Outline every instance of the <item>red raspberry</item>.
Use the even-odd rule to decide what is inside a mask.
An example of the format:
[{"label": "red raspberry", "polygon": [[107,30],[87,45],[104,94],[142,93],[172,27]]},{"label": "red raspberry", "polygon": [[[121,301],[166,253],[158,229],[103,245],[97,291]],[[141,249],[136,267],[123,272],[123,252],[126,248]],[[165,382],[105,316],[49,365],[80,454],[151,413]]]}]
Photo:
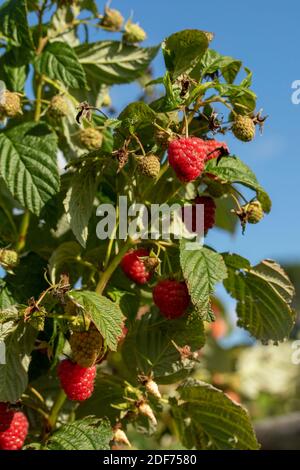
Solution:
[{"label": "red raspberry", "polygon": [[13,409],[9,409],[9,407],[7,403],[0,402],[0,432],[6,431],[9,428],[14,416],[14,411]]},{"label": "red raspberry", "polygon": [[229,150],[227,144],[224,142],[219,142],[215,140],[207,140],[206,142],[205,140],[206,146],[206,155],[205,162],[209,161],[209,160],[217,158],[221,156],[228,155],[229,155]]},{"label": "red raspberry", "polygon": [[161,312],[163,316],[169,319],[177,318],[183,315],[188,307],[190,302],[190,298],[187,287],[185,282],[180,282],[173,280],[162,280],[154,287],[153,294],[153,298],[154,302]]},{"label": "red raspberry", "polygon": [[203,204],[204,206],[204,231],[205,233],[215,225],[215,217],[216,205],[214,199],[208,196],[201,196],[195,198],[194,202],[196,205],[199,204]]},{"label": "red raspberry", "polygon": [[[1,405],[1,415],[0,417],[1,421],[0,444],[0,450],[17,450],[21,449],[23,445],[27,435],[29,426],[28,421],[24,413],[13,410],[9,410],[6,406],[6,413]],[[5,430],[1,429],[5,428]]]},{"label": "red raspberry", "polygon": [[141,258],[149,256],[149,250],[142,248],[135,250],[131,250],[125,254],[121,262],[121,266],[124,272],[127,276],[138,284],[144,284],[149,281],[153,273],[147,269],[144,262]]},{"label": "red raspberry", "polygon": [[[204,223],[203,229],[205,234],[214,226],[215,222],[215,214],[216,206],[214,201],[215,200],[208,196],[203,196],[199,197],[196,197],[192,206],[187,206],[182,209],[182,218],[184,222],[187,218],[191,218],[191,227],[192,231],[196,233],[197,229],[197,219],[196,221],[197,213],[197,205],[203,205],[204,215],[204,219],[203,223]],[[190,229],[190,225],[189,223],[188,229]]]},{"label": "red raspberry", "polygon": [[58,367],[58,375],[63,389],[70,400],[77,401],[83,401],[87,399],[92,395],[94,388],[94,382],[96,375],[96,367],[94,366],[87,368],[82,367],[72,362],[68,359],[61,361]]},{"label": "red raspberry", "polygon": [[198,178],[203,173],[206,154],[207,154],[205,141],[196,137],[191,137],[187,138],[182,138],[171,141],[168,148],[168,158],[170,166],[173,168],[178,178],[183,182],[189,182]]}]

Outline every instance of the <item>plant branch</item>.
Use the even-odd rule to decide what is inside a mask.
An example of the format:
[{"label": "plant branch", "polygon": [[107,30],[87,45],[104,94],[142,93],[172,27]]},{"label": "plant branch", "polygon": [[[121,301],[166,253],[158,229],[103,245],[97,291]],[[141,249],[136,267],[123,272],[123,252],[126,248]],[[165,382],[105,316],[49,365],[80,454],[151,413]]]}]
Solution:
[{"label": "plant branch", "polygon": [[67,397],[64,391],[60,390],[53,405],[49,416],[48,423],[51,430],[55,428],[58,417],[59,414],[61,409],[64,404]]}]

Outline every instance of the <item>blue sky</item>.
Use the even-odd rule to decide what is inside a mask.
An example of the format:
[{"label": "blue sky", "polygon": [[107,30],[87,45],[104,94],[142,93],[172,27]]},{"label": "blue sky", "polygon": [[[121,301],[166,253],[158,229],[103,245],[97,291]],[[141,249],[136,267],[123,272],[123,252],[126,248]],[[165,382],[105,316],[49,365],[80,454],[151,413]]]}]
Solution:
[{"label": "blue sky", "polygon": [[[144,45],[153,45],[158,43],[165,37],[180,29],[193,28],[204,29],[215,33],[215,39],[211,46],[221,53],[241,59],[254,72],[253,87],[259,98],[258,108],[262,107],[269,116],[263,136],[258,136],[253,143],[243,144],[228,136],[228,141],[232,153],[243,159],[255,172],[260,182],[269,193],[273,201],[273,211],[258,225],[249,227],[245,236],[238,234],[234,238],[223,233],[210,233],[208,242],[218,249],[235,251],[247,257],[254,263],[267,257],[284,262],[300,261],[299,241],[300,237],[299,202],[300,155],[300,106],[293,105],[291,101],[291,85],[294,80],[300,79],[300,71],[298,58],[300,42],[300,31],[298,22],[300,15],[300,3],[295,0],[286,3],[278,2],[264,2],[257,0],[250,2],[241,2],[237,0],[205,2],[197,0],[180,1],[152,0],[152,2],[136,0],[113,0],[112,7],[120,9],[127,18],[133,10],[135,19],[147,32],[148,38]],[[113,96],[120,107],[137,96],[135,86],[128,86],[114,87]],[[154,68],[156,77],[162,75],[164,70],[163,60],[161,55],[156,59]],[[93,40],[99,40],[102,36],[101,32],[93,35]],[[99,1],[98,5],[101,10],[104,2]]]}]

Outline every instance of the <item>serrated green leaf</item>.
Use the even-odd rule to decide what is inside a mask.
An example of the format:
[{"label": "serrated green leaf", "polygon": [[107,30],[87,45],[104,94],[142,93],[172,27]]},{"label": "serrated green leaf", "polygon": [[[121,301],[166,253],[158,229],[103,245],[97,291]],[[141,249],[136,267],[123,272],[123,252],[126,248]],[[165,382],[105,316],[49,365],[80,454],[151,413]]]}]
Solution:
[{"label": "serrated green leaf", "polygon": [[50,78],[56,80],[61,81],[66,87],[79,88],[86,86],[86,79],[84,70],[77,57],[73,48],[68,45],[68,44],[56,41],[57,42],[49,43],[35,61],[35,66],[38,73],[44,74]]},{"label": "serrated green leaf", "polygon": [[[18,309],[13,305],[10,306],[5,308],[4,309],[0,308],[0,325],[2,325],[6,323],[6,322],[10,322],[13,320],[17,320],[19,316]],[[2,341],[3,339],[0,333],[0,337]]]},{"label": "serrated green leaf", "polygon": [[121,129],[128,133],[133,134],[139,129],[152,124],[155,119],[156,114],[146,103],[138,101],[140,102],[134,102],[128,105],[121,113],[118,118],[122,122]]},{"label": "serrated green leaf", "polygon": [[203,323],[199,316],[194,313],[179,319],[170,321],[163,318],[154,310],[151,314],[146,314],[138,321],[134,325],[127,335],[122,350],[122,356],[125,364],[135,378],[138,374],[153,375],[157,383],[173,383],[187,376],[194,364],[193,360],[182,359],[176,345],[179,349],[185,346],[190,346],[191,353],[197,351],[203,347],[205,340]]},{"label": "serrated green leaf", "polygon": [[76,20],[76,9],[72,8],[67,4],[63,5],[61,2],[58,8],[54,12],[51,18],[51,20],[47,29],[47,34],[51,42],[52,38],[53,40],[65,43],[72,47],[78,46],[80,42],[77,34],[78,32],[78,26],[70,29],[69,25]]},{"label": "serrated green leaf", "polygon": [[78,420],[70,424],[66,424],[53,434],[48,442],[48,449],[53,450],[109,450],[109,443],[112,439],[113,435],[109,421],[104,419],[102,420],[90,416],[80,420]]},{"label": "serrated green leaf", "polygon": [[221,255],[205,247],[199,247],[199,249],[192,250],[188,249],[189,242],[186,240],[181,240],[180,245],[180,262],[183,274],[185,280],[193,303],[196,309],[205,320],[208,320],[211,316],[211,303],[210,299],[214,289],[215,284],[225,279],[227,275],[226,266]]},{"label": "serrated green leaf", "polygon": [[256,100],[257,98],[254,92],[247,87],[241,85],[225,84],[218,84],[214,87],[219,91],[220,95],[226,97],[237,112],[239,112],[242,114],[248,114],[255,111],[256,105]]},{"label": "serrated green leaf", "polygon": [[232,401],[221,391],[209,384],[192,379],[189,379],[179,386],[177,390],[180,396],[180,404],[175,403],[172,407],[172,412],[179,430],[182,443],[188,448],[216,450],[228,450],[232,449],[243,450],[258,450],[259,446],[253,430],[247,410],[237,403]]},{"label": "serrated green leaf", "polygon": [[23,53],[26,53],[26,49],[32,49],[33,45],[28,23],[27,19],[27,15],[26,4],[25,0],[7,0],[0,8],[0,32],[7,40],[9,44],[15,46],[23,48]]},{"label": "serrated green leaf", "polygon": [[184,30],[171,35],[164,40],[162,47],[166,66],[173,76],[175,78],[184,73],[190,73],[200,61],[202,57],[209,45],[208,40],[204,32],[199,30]]},{"label": "serrated green leaf", "polygon": [[213,175],[217,177],[221,180],[228,183],[239,183],[255,191],[262,202],[263,208],[267,213],[270,212],[271,206],[271,202],[269,197],[257,180],[256,176],[248,166],[237,157],[231,156],[227,157],[224,157],[220,160],[214,159],[209,161],[205,168],[205,172]]},{"label": "serrated green leaf", "polygon": [[22,48],[18,48],[14,47],[0,57],[0,78],[5,82],[7,90],[18,92],[23,92],[29,68],[28,61],[24,53]]},{"label": "serrated green leaf", "polygon": [[64,201],[64,205],[71,228],[79,243],[84,247],[85,247],[88,236],[88,223],[93,211],[93,204],[97,187],[97,175],[90,168],[76,173],[72,178],[70,187],[67,193]]},{"label": "serrated green leaf", "polygon": [[118,305],[107,298],[91,291],[74,291],[74,290],[69,293],[82,307],[93,322],[105,340],[108,346],[112,351],[116,351],[118,343],[118,338],[121,336],[124,317]]},{"label": "serrated green leaf", "polygon": [[95,81],[110,85],[115,84],[128,83],[136,79],[143,74],[143,73],[157,54],[160,47],[144,48],[128,45],[115,41],[102,41],[89,44],[83,44],[76,48],[76,51],[80,62],[83,66],[90,81]]},{"label": "serrated green leaf", "polygon": [[227,83],[233,83],[235,79],[241,68],[242,62],[231,57],[221,55],[216,51],[212,49],[208,49],[205,53],[202,59],[200,65],[202,78],[207,74],[212,74],[220,70]]},{"label": "serrated green leaf", "polygon": [[223,256],[228,268],[228,279],[225,280],[224,285],[230,295],[238,301],[236,310],[238,317],[238,324],[250,332],[256,338],[264,342],[271,340],[276,342],[285,340],[289,335],[294,325],[295,316],[290,306],[294,293],[294,288],[285,272],[278,264],[271,260],[265,260],[254,267],[247,267],[243,260],[238,267],[237,259],[237,255],[224,254]]},{"label": "serrated green leaf", "polygon": [[36,336],[36,333],[34,329],[21,323],[11,332],[5,340],[5,364],[0,364],[0,401],[14,403],[19,399],[27,387],[28,379],[27,373],[30,361],[29,355],[32,350]]},{"label": "serrated green leaf", "polygon": [[42,208],[48,200],[58,192],[59,186],[59,178],[57,162],[57,139],[55,134],[44,124],[40,124],[29,122],[4,131],[0,133],[0,173],[14,197],[16,197],[21,204],[38,216]]}]

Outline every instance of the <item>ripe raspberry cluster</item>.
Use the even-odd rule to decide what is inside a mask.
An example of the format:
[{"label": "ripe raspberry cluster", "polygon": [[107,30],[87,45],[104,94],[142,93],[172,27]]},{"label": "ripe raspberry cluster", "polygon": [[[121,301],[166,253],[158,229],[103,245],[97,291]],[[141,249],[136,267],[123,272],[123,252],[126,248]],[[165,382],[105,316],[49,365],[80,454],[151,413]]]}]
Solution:
[{"label": "ripe raspberry cluster", "polygon": [[28,433],[28,421],[24,413],[10,408],[7,403],[0,403],[0,450],[17,450],[21,449]]}]

